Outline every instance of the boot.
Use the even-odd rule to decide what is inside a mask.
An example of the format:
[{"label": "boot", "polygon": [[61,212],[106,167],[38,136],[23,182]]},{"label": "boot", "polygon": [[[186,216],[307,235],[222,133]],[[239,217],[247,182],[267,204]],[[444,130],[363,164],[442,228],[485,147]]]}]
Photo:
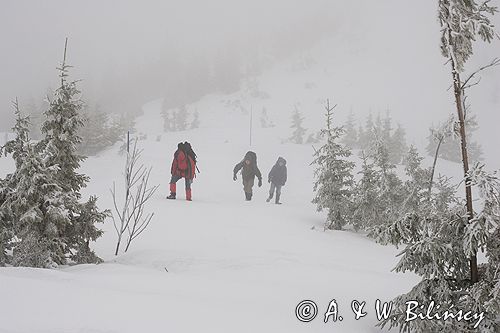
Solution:
[{"label": "boot", "polygon": [[245,195],[246,201],[250,201],[251,199],[251,193],[249,193],[245,192]]},{"label": "boot", "polygon": [[186,189],[186,200],[188,201],[192,201],[192,194],[191,189]]},{"label": "boot", "polygon": [[280,196],[279,194],[276,195],[275,204],[281,204],[281,202],[279,202]]},{"label": "boot", "polygon": [[170,186],[170,195],[166,197],[168,198],[166,199],[176,199],[176,185],[175,183],[171,183]]},{"label": "boot", "polygon": [[269,196],[266,200],[266,202],[270,202],[270,201],[273,197],[273,193],[271,192],[270,191]]}]

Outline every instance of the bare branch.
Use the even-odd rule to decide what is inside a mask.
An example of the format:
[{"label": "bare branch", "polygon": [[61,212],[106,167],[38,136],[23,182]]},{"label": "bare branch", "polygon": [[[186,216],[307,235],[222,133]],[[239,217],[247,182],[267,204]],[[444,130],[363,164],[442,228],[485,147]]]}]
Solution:
[{"label": "bare branch", "polygon": [[486,65],[481,67],[468,76],[468,78],[462,83],[461,88],[462,91],[472,86],[477,85],[477,83],[470,85],[468,85],[468,82],[478,74],[482,71],[486,70],[486,69],[500,65],[500,58],[494,58],[490,63]]},{"label": "bare branch", "polygon": [[143,151],[137,148],[137,140],[136,138],[132,151],[127,152],[127,155],[124,174],[125,182],[125,200],[121,211],[118,207],[116,196],[116,191],[114,182],[111,191],[113,199],[115,210],[119,218],[118,221],[113,218],[114,225],[118,235],[118,239],[115,254],[118,254],[123,234],[128,231],[125,251],[126,253],[132,241],[140,235],[145,230],[152,220],[154,213],[149,214],[144,217],[145,205],[159,187],[158,185],[148,188],[148,183],[152,168],[147,169],[143,164],[139,165],[139,161]]}]

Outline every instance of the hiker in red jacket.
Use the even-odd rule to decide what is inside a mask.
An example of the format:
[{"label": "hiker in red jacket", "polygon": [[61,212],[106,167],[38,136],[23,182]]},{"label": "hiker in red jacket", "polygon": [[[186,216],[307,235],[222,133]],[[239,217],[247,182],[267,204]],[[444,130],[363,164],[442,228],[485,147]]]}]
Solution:
[{"label": "hiker in red jacket", "polygon": [[186,200],[192,201],[191,183],[195,177],[196,167],[196,155],[192,149],[190,143],[186,141],[186,142],[178,144],[178,148],[174,154],[174,157],[171,168],[170,194],[166,199],[176,199],[176,183],[180,178],[185,178]]}]

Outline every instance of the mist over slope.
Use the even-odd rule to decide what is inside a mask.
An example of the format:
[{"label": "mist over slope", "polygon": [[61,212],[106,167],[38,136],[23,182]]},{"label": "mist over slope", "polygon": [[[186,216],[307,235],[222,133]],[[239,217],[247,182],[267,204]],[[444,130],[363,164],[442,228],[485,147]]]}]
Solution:
[{"label": "mist over slope", "polygon": [[[246,66],[259,59],[264,74],[271,67],[278,66],[291,57],[310,56],[316,61],[304,83],[297,77],[296,85],[317,84],[310,95],[315,99],[331,98],[339,103],[339,110],[352,110],[362,118],[370,109],[373,113],[390,111],[396,121],[402,122],[409,132],[410,140],[422,147],[429,126],[446,118],[453,110],[453,95],[448,89],[452,78],[439,50],[439,28],[435,2],[425,2],[385,0],[375,2],[367,0],[343,3],[321,0],[307,2],[278,0],[253,2],[220,0],[211,2],[189,1],[182,4],[172,1],[149,1],[138,3],[131,1],[112,2],[90,1],[82,2],[54,1],[47,3],[26,1],[5,1],[0,12],[0,41],[8,51],[0,54],[0,69],[3,73],[0,83],[1,124],[4,130],[11,127],[12,112],[10,102],[18,95],[22,107],[30,97],[42,100],[48,88],[56,83],[55,68],[61,57],[64,38],[70,37],[69,62],[75,66],[73,77],[82,79],[83,97],[101,104],[109,112],[137,112],[142,104],[168,94],[175,83],[166,83],[172,77],[173,59],[178,56],[184,61],[191,59],[217,58],[222,50],[229,50],[230,57],[239,59],[243,81],[253,78],[253,74],[246,72]],[[470,90],[471,111],[478,115],[480,129],[477,134],[488,159],[498,168],[500,163],[495,156],[495,143],[499,140],[494,130],[498,119],[500,76],[497,69],[484,72],[480,85]],[[466,69],[473,70],[500,54],[500,43],[496,40],[492,46],[477,42],[474,56]],[[293,106],[295,89],[283,101]],[[312,108],[306,111],[313,117],[321,113]],[[194,79],[190,77],[185,85],[188,90]],[[22,14],[24,20],[17,20],[15,14]],[[284,104],[279,112],[289,112]],[[493,19],[499,25],[499,15]]]}]

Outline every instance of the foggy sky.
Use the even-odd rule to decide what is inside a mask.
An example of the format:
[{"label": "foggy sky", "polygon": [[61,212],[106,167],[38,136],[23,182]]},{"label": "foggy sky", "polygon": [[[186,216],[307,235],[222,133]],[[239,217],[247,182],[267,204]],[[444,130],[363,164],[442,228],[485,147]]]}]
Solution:
[{"label": "foggy sky", "polygon": [[332,7],[326,5],[329,1],[242,1],[226,0],[204,1],[77,1],[57,0],[45,1],[7,0],[0,3],[0,41],[3,49],[0,55],[0,116],[11,115],[10,102],[17,96],[26,99],[30,97],[38,99],[44,96],[48,87],[53,87],[57,78],[55,68],[61,61],[65,36],[69,38],[68,62],[75,66],[71,77],[83,79],[84,94],[98,98],[102,91],[108,89],[106,77],[114,74],[125,75],[137,70],[152,71],[149,65],[169,55],[172,49],[182,50],[186,56],[204,53],[209,54],[221,46],[232,44],[246,52],[272,39],[272,35],[291,29],[299,22],[306,22],[303,30],[312,30],[314,25],[331,25],[329,20],[315,21],[316,17],[324,15],[323,9]]},{"label": "foggy sky", "polygon": [[[24,104],[29,98],[42,99],[49,87],[54,88],[57,82],[56,66],[61,62],[64,38],[69,37],[68,62],[76,67],[71,71],[72,78],[83,79],[81,86],[84,98],[111,106],[119,100],[123,103],[143,103],[162,96],[163,84],[158,73],[174,52],[182,58],[200,56],[217,57],[218,50],[228,47],[246,56],[256,52],[272,54],[276,61],[300,50],[305,51],[316,42],[325,38],[349,39],[343,44],[360,51],[355,63],[340,63],[338,68],[347,67],[358,80],[346,89],[350,89],[342,102],[346,105],[357,106],[367,112],[370,106],[375,111],[390,107],[394,118],[407,126],[413,137],[411,125],[422,128],[422,136],[426,136],[429,125],[445,119],[453,110],[452,95],[446,88],[450,83],[449,73],[439,52],[439,27],[436,15],[437,1],[383,0],[336,1],[330,0],[299,1],[281,0],[142,1],[4,0],[0,3],[0,107],[0,130],[9,128],[12,113],[11,102],[17,95]],[[479,140],[488,155],[493,156],[500,138],[497,132],[500,108],[500,68],[483,73],[481,85],[469,92],[475,113],[479,116]],[[474,69],[500,55],[500,41],[495,41],[494,45],[477,44],[474,56],[466,68]],[[332,56],[346,51],[332,43]],[[120,92],[124,86],[135,88],[134,94]],[[500,14],[493,21],[500,27]],[[120,108],[106,111],[120,112]],[[339,86],[345,78],[339,77]]]}]

